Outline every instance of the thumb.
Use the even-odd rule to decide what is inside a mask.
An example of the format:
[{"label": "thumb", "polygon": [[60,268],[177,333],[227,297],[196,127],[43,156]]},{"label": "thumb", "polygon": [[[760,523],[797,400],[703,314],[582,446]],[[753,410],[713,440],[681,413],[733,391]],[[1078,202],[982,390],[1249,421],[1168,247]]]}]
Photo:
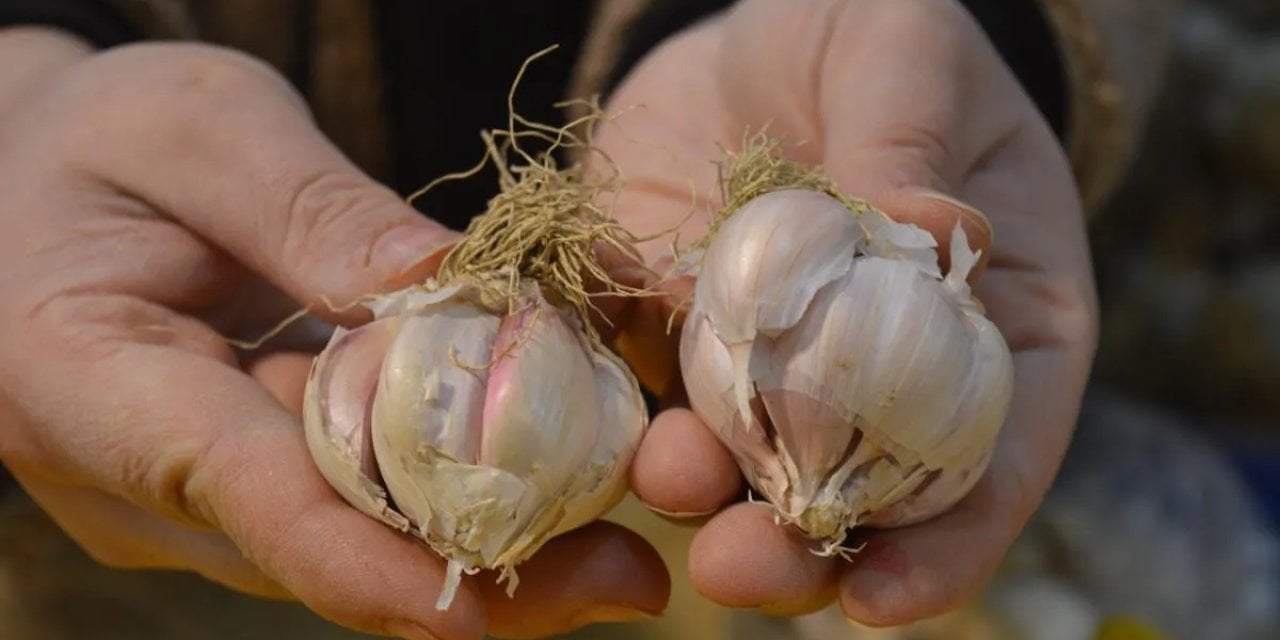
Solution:
[{"label": "thumb", "polygon": [[[845,2],[788,3],[759,1],[739,4],[724,46],[729,63],[726,83],[736,111],[745,122],[776,122],[788,142],[809,142],[792,150],[797,160],[822,166],[847,194],[865,199],[900,222],[914,223],[935,235],[945,269],[956,222],[962,225],[973,249],[986,249],[991,241],[991,224],[972,207],[961,203],[971,196],[970,184],[993,149],[1009,138],[1020,101],[989,99],[990,92],[1009,88],[999,65],[974,63],[991,58],[984,34],[959,3]],[[757,44],[781,33],[794,42],[817,45],[792,47],[781,53],[761,49]]]},{"label": "thumb", "polygon": [[943,269],[948,269],[951,236],[958,223],[964,229],[971,248],[982,251],[980,264],[969,276],[973,278],[986,263],[994,232],[988,218],[967,202],[975,184],[990,180],[983,173],[983,162],[1011,138],[1020,119],[1014,116],[1017,100],[977,100],[977,95],[1007,86],[999,65],[974,65],[973,60],[984,60],[985,37],[961,7],[938,10],[956,13],[951,17],[935,11],[914,11],[895,3],[883,3],[863,12],[845,8],[835,16],[826,57],[843,63],[824,66],[818,80],[822,89],[816,110],[823,124],[823,165],[846,193],[866,199],[898,221],[918,225],[935,236]]},{"label": "thumb", "polygon": [[[85,147],[90,170],[124,193],[134,194],[208,240],[300,302],[315,305],[318,312],[349,306],[365,295],[419,281],[430,275],[457,234],[419,214],[395,193],[364,174],[324,137],[295,97],[266,67],[229,54],[174,48],[168,55],[167,64],[155,67],[151,82],[163,82],[166,76],[196,73],[209,80],[180,93],[165,92],[162,102],[139,118],[137,109],[108,109],[112,126],[98,128],[102,141]],[[149,57],[136,63],[154,65]],[[112,151],[129,148],[127,155]]]}]

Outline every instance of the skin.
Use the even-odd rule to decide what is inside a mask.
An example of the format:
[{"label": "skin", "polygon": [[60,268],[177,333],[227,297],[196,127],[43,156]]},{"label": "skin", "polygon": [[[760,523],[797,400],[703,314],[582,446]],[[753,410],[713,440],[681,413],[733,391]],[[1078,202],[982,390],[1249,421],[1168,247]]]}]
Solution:
[{"label": "skin", "polygon": [[[187,569],[249,594],[300,601],[336,623],[358,630],[410,638],[480,639],[486,631],[505,637],[540,637],[594,622],[638,619],[661,613],[669,595],[669,578],[656,552],[635,534],[611,523],[595,523],[554,541],[520,573],[521,585],[512,601],[484,575],[467,578],[449,612],[434,611],[446,567],[440,557],[347,506],[319,475],[306,449],[299,417],[302,389],[313,355],[306,351],[236,352],[222,336],[254,337],[300,304],[312,304],[330,322],[359,323],[359,312],[333,313],[363,294],[422,279],[434,270],[441,248],[456,238],[355,168],[315,128],[300,97],[267,66],[232,51],[194,44],[145,44],[96,53],[68,35],[37,29],[0,30],[0,222],[0,459],[48,514],[94,558],[112,567]],[[297,332],[285,344],[307,346],[320,335]]]},{"label": "skin", "polygon": [[[629,180],[617,214],[637,235],[660,233],[682,222],[681,238],[697,238],[706,230],[706,215],[690,216],[690,190],[713,195],[718,144],[733,148],[748,127],[804,144],[787,147],[795,160],[824,166],[846,193],[867,199],[900,221],[914,222],[934,233],[944,250],[957,219],[987,256],[974,288],[1014,353],[1015,387],[1012,407],[989,469],[975,489],[954,509],[924,524],[893,530],[859,531],[853,541],[867,546],[849,560],[815,558],[803,537],[779,534],[764,505],[734,504],[743,481],[727,453],[692,412],[681,407],[678,380],[665,385],[671,408],[657,416],[631,470],[635,492],[664,514],[702,514],[704,522],[689,551],[690,578],[700,593],[721,604],[791,615],[839,602],[847,616],[870,626],[910,623],[956,608],[980,591],[1049,487],[1073,430],[1096,341],[1096,305],[1082,209],[1062,147],[977,24],[955,0],[746,0],[672,38],[642,61],[611,99],[609,111],[620,114],[597,138]],[[638,345],[662,341],[670,307],[649,300],[633,308],[623,340]],[[660,387],[674,379],[672,349],[630,349],[635,368]],[[661,273],[668,238],[643,246],[648,261]],[[688,294],[687,281],[666,285]]]},{"label": "skin", "polygon": [[[298,304],[311,304],[331,322],[359,323],[359,313],[327,313],[364,294],[422,278],[453,237],[357,170],[315,130],[300,99],[265,65],[228,51],[199,45],[151,44],[97,54],[67,35],[37,29],[0,30],[0,218],[0,459],[62,528],[98,560],[117,567],[185,569],[253,595],[297,599],[331,620],[358,630],[417,638],[540,637],[596,621],[634,619],[663,611],[670,581],[654,550],[630,531],[599,522],[552,542],[521,573],[521,588],[510,601],[483,576],[467,579],[449,613],[432,610],[445,568],[439,559],[346,506],[316,472],[305,449],[297,415],[310,352],[282,351],[248,357],[229,348],[222,335],[251,337]],[[981,33],[954,0],[744,0],[736,8],[666,42],[633,71],[611,105],[644,105],[602,131],[599,139],[630,178],[618,215],[639,234],[668,230],[686,217],[690,182],[703,194],[714,184],[709,162],[752,125],[807,144],[794,150],[797,160],[824,164],[844,189],[945,238],[957,218],[991,255],[975,288],[1016,353],[1016,399],[992,466],[973,494],[947,515],[913,528],[862,534],[869,545],[849,563],[812,557],[801,538],[777,530],[759,505],[730,505],[743,483],[727,453],[680,402],[679,384],[664,384],[671,409],[658,415],[633,468],[634,489],[651,506],[675,517],[711,513],[690,550],[690,579],[704,595],[727,605],[790,615],[839,600],[848,616],[876,626],[912,621],[955,607],[978,590],[1047,489],[1071,432],[1095,342],[1096,314],[1081,208],[1060,146]],[[649,299],[621,312],[623,338],[655,357],[634,362],[650,381],[670,379],[676,350],[663,330],[670,309]],[[698,237],[707,221],[696,216],[685,222],[681,238]],[[661,267],[664,241],[643,246],[651,265]]]}]

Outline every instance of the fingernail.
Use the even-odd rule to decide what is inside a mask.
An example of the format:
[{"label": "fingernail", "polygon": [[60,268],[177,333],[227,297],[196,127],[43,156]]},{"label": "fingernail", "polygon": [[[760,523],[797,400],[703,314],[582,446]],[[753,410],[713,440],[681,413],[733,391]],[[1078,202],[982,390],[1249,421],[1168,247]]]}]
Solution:
[{"label": "fingernail", "polygon": [[917,196],[934,200],[945,204],[958,210],[962,216],[981,229],[994,241],[994,230],[992,224],[987,216],[977,209],[949,195],[929,189],[912,189],[912,194]]},{"label": "fingernail", "polygon": [[575,629],[592,624],[605,623],[638,622],[655,618],[657,614],[649,612],[628,605],[596,603],[581,610],[574,616],[572,623]]},{"label": "fingernail", "polygon": [[374,267],[394,278],[413,273],[428,270],[432,263],[443,259],[445,249],[457,242],[461,235],[446,228],[417,225],[406,225],[389,230],[378,239],[373,249],[371,260]]},{"label": "fingernail", "polygon": [[651,511],[666,519],[672,520],[683,521],[694,519],[705,518],[714,514],[718,511],[718,508],[702,511],[681,511],[665,510],[646,503],[645,506]]},{"label": "fingernail", "polygon": [[385,626],[385,631],[390,634],[403,640],[439,640],[436,636],[428,631],[423,627],[412,621],[396,620],[388,622]]}]

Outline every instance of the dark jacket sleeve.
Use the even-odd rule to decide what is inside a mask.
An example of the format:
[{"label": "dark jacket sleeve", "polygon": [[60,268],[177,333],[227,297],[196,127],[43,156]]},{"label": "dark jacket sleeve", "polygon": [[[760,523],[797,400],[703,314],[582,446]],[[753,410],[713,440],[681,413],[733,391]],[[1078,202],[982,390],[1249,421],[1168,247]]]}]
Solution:
[{"label": "dark jacket sleeve", "polygon": [[59,28],[77,35],[101,49],[138,40],[143,36],[123,16],[106,2],[91,0],[0,0],[0,26],[36,25]]}]

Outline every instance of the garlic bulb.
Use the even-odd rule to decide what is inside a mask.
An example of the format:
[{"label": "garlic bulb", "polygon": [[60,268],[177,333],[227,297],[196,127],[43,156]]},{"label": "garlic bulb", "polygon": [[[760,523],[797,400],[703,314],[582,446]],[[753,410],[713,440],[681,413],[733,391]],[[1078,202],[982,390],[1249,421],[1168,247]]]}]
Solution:
[{"label": "garlic bulb", "polygon": [[447,609],[463,573],[498,568],[511,593],[517,583],[514,567],[534,553],[548,539],[598,518],[620,501],[626,490],[626,471],[648,419],[637,382],[620,360],[586,336],[577,314],[550,304],[535,285],[527,287],[513,305],[486,303],[482,289],[461,285],[437,289],[415,288],[385,296],[370,305],[376,319],[358,329],[337,332],[314,365],[304,396],[307,443],[324,476],[354,506],[389,525],[418,536],[449,561],[449,579],[436,606]]},{"label": "garlic bulb", "polygon": [[986,467],[1011,399],[1013,362],[1003,338],[972,297],[965,279],[978,260],[959,226],[952,237],[950,273],[940,274],[933,236],[915,226],[895,223],[877,211],[854,211],[835,197],[810,189],[780,189],[755,197],[723,220],[705,251],[681,342],[681,366],[692,407],[734,454],[749,482],[775,506],[780,517],[816,538],[828,539],[827,552],[835,552],[846,528],[859,525],[898,526],[921,521],[948,509],[971,489]]}]

